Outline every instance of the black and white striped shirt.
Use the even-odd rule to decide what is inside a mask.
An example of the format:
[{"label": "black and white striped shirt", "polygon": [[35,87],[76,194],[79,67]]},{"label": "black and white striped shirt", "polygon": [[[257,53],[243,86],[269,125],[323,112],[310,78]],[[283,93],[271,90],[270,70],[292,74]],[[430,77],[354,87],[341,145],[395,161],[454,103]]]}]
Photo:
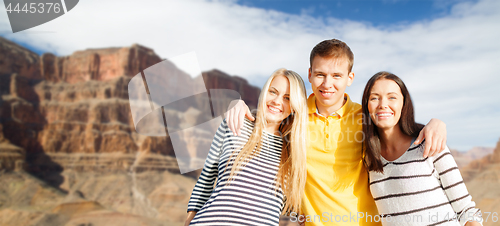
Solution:
[{"label": "black and white striped shirt", "polygon": [[[468,192],[458,168],[448,148],[436,156],[423,158],[424,144],[416,145],[412,144],[408,150],[396,160],[390,162],[381,157],[384,167],[384,173],[370,171],[370,189],[377,206],[383,225],[463,225],[475,215],[478,216],[480,213]],[[452,219],[460,218],[460,222]]]},{"label": "black and white striped shirt", "polygon": [[[202,172],[194,188],[188,206],[188,211],[198,211],[190,225],[278,225],[284,201],[281,189],[275,190],[275,180],[281,158],[282,138],[264,131],[262,138],[263,143],[261,152],[248,162],[230,184],[226,186],[231,171],[232,163],[228,167],[227,163],[230,157],[235,158],[249,138],[253,130],[254,124],[246,119],[241,130],[241,136],[234,136],[224,120],[216,132]],[[214,184],[217,178],[215,189]]]}]

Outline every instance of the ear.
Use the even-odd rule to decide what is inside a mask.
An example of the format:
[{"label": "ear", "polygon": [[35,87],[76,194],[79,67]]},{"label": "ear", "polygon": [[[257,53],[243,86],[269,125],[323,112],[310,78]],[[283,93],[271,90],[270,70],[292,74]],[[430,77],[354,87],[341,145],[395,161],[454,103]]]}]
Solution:
[{"label": "ear", "polygon": [[308,73],[308,78],[309,82],[311,82],[312,70],[313,69],[309,68]]},{"label": "ear", "polygon": [[353,72],[350,72],[348,75],[348,81],[347,86],[351,86],[352,83],[354,79],[354,75],[355,76]]}]

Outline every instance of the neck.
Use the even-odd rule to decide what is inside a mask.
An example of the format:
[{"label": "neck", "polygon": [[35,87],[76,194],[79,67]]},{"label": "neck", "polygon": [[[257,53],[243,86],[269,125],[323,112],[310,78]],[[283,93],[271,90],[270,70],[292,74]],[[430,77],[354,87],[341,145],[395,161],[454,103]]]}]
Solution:
[{"label": "neck", "polygon": [[347,101],[347,99],[345,95],[343,95],[341,100],[340,100],[336,103],[330,106],[324,106],[320,104],[319,105],[316,99],[316,105],[319,113],[324,116],[326,117],[339,110]]},{"label": "neck", "polygon": [[412,137],[404,134],[401,130],[398,124],[393,127],[388,129],[378,129],[381,145],[381,153],[383,157],[390,161],[394,160],[400,157],[407,149],[411,145]]},{"label": "neck", "polygon": [[277,135],[280,135],[278,130],[281,123],[282,122],[267,122],[267,124],[265,128],[264,129],[266,132]]}]

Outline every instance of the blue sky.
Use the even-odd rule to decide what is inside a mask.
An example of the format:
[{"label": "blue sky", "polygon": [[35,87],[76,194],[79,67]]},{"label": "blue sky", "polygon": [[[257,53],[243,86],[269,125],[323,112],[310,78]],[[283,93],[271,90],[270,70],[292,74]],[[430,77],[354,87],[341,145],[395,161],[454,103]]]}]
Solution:
[{"label": "blue sky", "polygon": [[[441,0],[436,1],[432,0],[238,0],[238,4],[247,6],[279,11],[291,14],[306,14],[317,18],[334,17],[340,19],[345,19],[365,22],[377,26],[385,26],[389,25],[410,23],[416,21],[429,20],[444,16],[449,14],[451,7],[458,2],[463,2],[467,0]],[[474,2],[474,0],[468,0],[469,2]]]},{"label": "blue sky", "polygon": [[[418,21],[427,21],[448,15],[453,5],[460,2],[476,2],[476,0],[236,0],[234,2],[240,5],[250,7],[276,11],[294,15],[307,15],[318,19],[333,18],[356,21],[369,24],[376,27],[390,27],[396,25],[402,26]],[[25,42],[20,44],[38,54],[44,54],[44,50]]]},{"label": "blue sky", "polygon": [[448,144],[452,149],[467,150],[475,146],[495,146],[500,137],[500,101],[497,90],[500,83],[500,44],[500,0],[384,0],[380,1],[314,0],[253,0],[112,0],[106,1],[88,0],[80,1],[74,9],[59,18],[31,29],[11,34],[6,11],[0,9],[0,34],[9,39],[25,45],[39,53],[50,52],[60,56],[69,55],[75,51],[91,48],[123,47],[138,43],[154,50],[160,57],[169,59],[192,51],[196,52],[201,70],[219,69],[229,74],[244,77],[252,84],[260,87],[272,72],[281,67],[293,70],[300,74],[310,88],[307,78],[308,59],[311,48],[322,40],[334,38],[343,40],[351,47],[355,56],[354,71],[356,76],[353,85],[345,91],[359,104],[364,86],[371,76],[381,70],[391,71],[403,79],[408,86],[415,104],[417,122],[426,123],[432,118],[442,119],[448,126]]}]

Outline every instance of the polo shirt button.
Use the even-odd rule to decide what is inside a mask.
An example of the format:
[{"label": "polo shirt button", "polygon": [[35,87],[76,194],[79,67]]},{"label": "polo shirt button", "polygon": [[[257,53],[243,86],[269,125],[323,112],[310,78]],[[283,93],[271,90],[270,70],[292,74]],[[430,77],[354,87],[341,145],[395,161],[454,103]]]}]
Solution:
[{"label": "polo shirt button", "polygon": [[328,120],[326,123],[327,127],[329,124]]},{"label": "polo shirt button", "polygon": [[326,134],[326,138],[329,138],[329,134]]}]

